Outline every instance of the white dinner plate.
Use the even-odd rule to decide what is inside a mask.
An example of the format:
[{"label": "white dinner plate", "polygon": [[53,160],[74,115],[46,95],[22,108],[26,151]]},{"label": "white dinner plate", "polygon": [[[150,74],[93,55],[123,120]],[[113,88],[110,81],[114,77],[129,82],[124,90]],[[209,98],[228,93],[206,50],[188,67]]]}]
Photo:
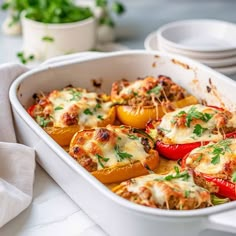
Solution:
[{"label": "white dinner plate", "polygon": [[226,75],[235,75],[236,73],[236,65],[232,65],[232,66],[223,67],[215,68],[213,69],[217,70],[217,71],[222,73]]},{"label": "white dinner plate", "polygon": [[174,48],[166,44],[165,44],[156,37],[156,41],[157,39],[158,41],[159,48],[164,49],[169,52],[179,54],[196,59],[200,60],[201,59],[211,59],[209,60],[222,59],[232,57],[236,57],[236,50],[224,51],[220,52],[209,53],[211,52],[202,52],[192,51],[180,49]]},{"label": "white dinner plate", "polygon": [[[211,59],[197,58],[190,56],[187,57],[189,57],[207,65],[214,68],[216,70],[227,75],[231,75],[236,74],[236,57],[221,58],[215,59]],[[146,37],[146,38],[144,42],[144,46],[146,50],[154,50],[163,51],[171,53],[173,53],[173,52],[166,50],[164,50],[160,48],[158,43],[156,31],[151,33]],[[185,56],[186,56],[180,53],[174,53],[179,54]]]},{"label": "white dinner plate", "polygon": [[159,28],[157,32],[158,40],[164,44],[176,49],[187,50],[194,52],[201,52],[214,53],[229,52],[236,51],[236,26],[235,24],[223,21],[207,19],[198,19],[196,20],[188,20],[173,22],[165,25]]}]

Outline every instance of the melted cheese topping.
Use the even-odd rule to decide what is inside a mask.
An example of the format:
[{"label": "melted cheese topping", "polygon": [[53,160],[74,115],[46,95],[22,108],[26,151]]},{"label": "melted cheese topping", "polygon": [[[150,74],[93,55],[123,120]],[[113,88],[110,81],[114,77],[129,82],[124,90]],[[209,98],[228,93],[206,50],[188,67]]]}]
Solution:
[{"label": "melted cheese topping", "polygon": [[[105,142],[99,142],[96,138],[100,129],[101,128],[96,128],[92,138],[86,142],[83,146],[84,151],[86,152],[93,161],[97,163],[97,169],[99,170],[104,168],[117,166],[121,166],[138,161],[143,161],[150,155],[144,150],[144,146],[141,143],[141,138],[134,139],[130,139],[126,132],[125,134],[123,129],[119,128],[115,128],[111,126],[107,126],[106,130],[107,129],[113,133],[113,138],[111,133],[109,140]],[[91,152],[91,148],[95,149],[96,145],[101,152],[100,155],[101,157],[99,162],[98,156]]]},{"label": "melted cheese topping", "polygon": [[[164,135],[168,139],[170,143],[182,144],[186,143],[190,143],[198,141],[217,141],[223,138],[222,134],[219,132],[211,132],[217,128],[218,120],[216,115],[220,112],[216,109],[198,104],[199,105],[194,105],[188,106],[166,114],[162,119],[160,124],[158,128],[163,131]],[[194,122],[190,122],[190,126],[188,128],[186,125],[180,127],[174,124],[174,119],[182,112],[188,113],[193,107],[197,111],[205,114],[209,114],[212,116],[207,122],[200,119],[195,120]],[[196,135],[194,130],[196,124],[200,125],[204,131],[200,135]],[[236,117],[234,112],[233,117],[229,122],[228,126],[232,127],[236,127]]]},{"label": "melted cheese topping", "polygon": [[72,88],[71,89],[67,89],[59,91],[54,91],[49,94],[48,98],[52,105],[52,109],[51,118],[53,119],[53,123],[54,127],[63,127],[67,126],[63,120],[63,116],[66,114],[72,114],[77,117],[79,125],[83,127],[91,127],[96,126],[98,122],[107,117],[112,104],[111,102],[101,103],[97,103],[98,97],[97,93],[90,92],[86,92],[86,90],[77,91],[76,89]]},{"label": "melted cheese topping", "polygon": [[[230,173],[232,171],[226,166],[228,165],[232,162],[236,163],[236,139],[226,139],[216,143],[211,143],[205,146],[198,148],[197,148],[190,152],[190,153],[187,159],[186,158],[186,163],[187,167],[193,168],[195,171],[206,174],[212,175],[216,175],[225,174],[229,176],[233,173]],[[227,171],[230,171],[228,174]]]},{"label": "melted cheese topping", "polygon": [[[195,205],[199,205],[207,199],[202,199],[202,192],[206,192],[208,191],[196,185],[193,180],[193,177],[191,176],[186,180],[179,178],[173,179],[168,181],[163,179],[168,175],[152,174],[132,179],[131,183],[126,181],[120,185],[124,185],[127,183],[127,190],[130,192],[135,193],[139,195],[144,187],[149,188],[147,189],[151,190],[153,201],[158,205],[162,206],[167,203],[167,206],[171,196],[173,196],[177,193],[178,197],[178,201],[181,202],[181,198],[194,198],[198,204]],[[210,198],[208,200],[210,203]]]},{"label": "melted cheese topping", "polygon": [[119,94],[120,96],[124,95],[128,95],[134,92],[138,92],[141,96],[140,91],[141,93],[140,89],[144,87],[146,83],[146,80],[136,80],[136,81],[125,87],[123,87]]}]

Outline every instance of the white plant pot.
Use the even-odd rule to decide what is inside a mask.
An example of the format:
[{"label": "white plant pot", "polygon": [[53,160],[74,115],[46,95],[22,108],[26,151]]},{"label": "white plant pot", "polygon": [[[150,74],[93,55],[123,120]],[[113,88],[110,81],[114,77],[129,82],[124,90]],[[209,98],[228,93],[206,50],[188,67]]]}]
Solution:
[{"label": "white plant pot", "polygon": [[56,24],[48,24],[35,21],[28,19],[23,14],[21,20],[22,24],[23,42],[23,50],[26,55],[33,54],[37,60],[43,60],[60,55],[62,55],[90,50],[95,47],[96,41],[96,20],[92,17],[79,22]]}]

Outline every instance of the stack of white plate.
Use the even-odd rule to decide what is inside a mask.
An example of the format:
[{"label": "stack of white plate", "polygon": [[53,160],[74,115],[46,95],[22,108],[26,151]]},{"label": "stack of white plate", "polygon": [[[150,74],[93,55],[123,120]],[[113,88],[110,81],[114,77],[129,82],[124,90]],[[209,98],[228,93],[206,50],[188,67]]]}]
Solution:
[{"label": "stack of white plate", "polygon": [[208,20],[205,19],[201,20],[189,20],[174,22],[163,26],[156,31],[150,34],[145,40],[145,48],[149,50],[156,50],[183,55],[203,63],[222,73],[229,75],[236,74],[236,24],[215,20]]}]

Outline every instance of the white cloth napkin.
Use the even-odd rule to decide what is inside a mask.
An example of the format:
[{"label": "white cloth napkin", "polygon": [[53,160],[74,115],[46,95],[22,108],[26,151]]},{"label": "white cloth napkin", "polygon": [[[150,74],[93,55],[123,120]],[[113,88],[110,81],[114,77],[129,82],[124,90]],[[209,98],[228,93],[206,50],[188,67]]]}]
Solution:
[{"label": "white cloth napkin", "polygon": [[12,219],[29,206],[32,199],[32,194],[34,177],[35,163],[35,153],[33,149],[24,145],[18,144],[16,142],[16,138],[8,93],[11,83],[21,74],[27,71],[27,68],[17,64],[4,64],[0,66],[0,227]]}]

